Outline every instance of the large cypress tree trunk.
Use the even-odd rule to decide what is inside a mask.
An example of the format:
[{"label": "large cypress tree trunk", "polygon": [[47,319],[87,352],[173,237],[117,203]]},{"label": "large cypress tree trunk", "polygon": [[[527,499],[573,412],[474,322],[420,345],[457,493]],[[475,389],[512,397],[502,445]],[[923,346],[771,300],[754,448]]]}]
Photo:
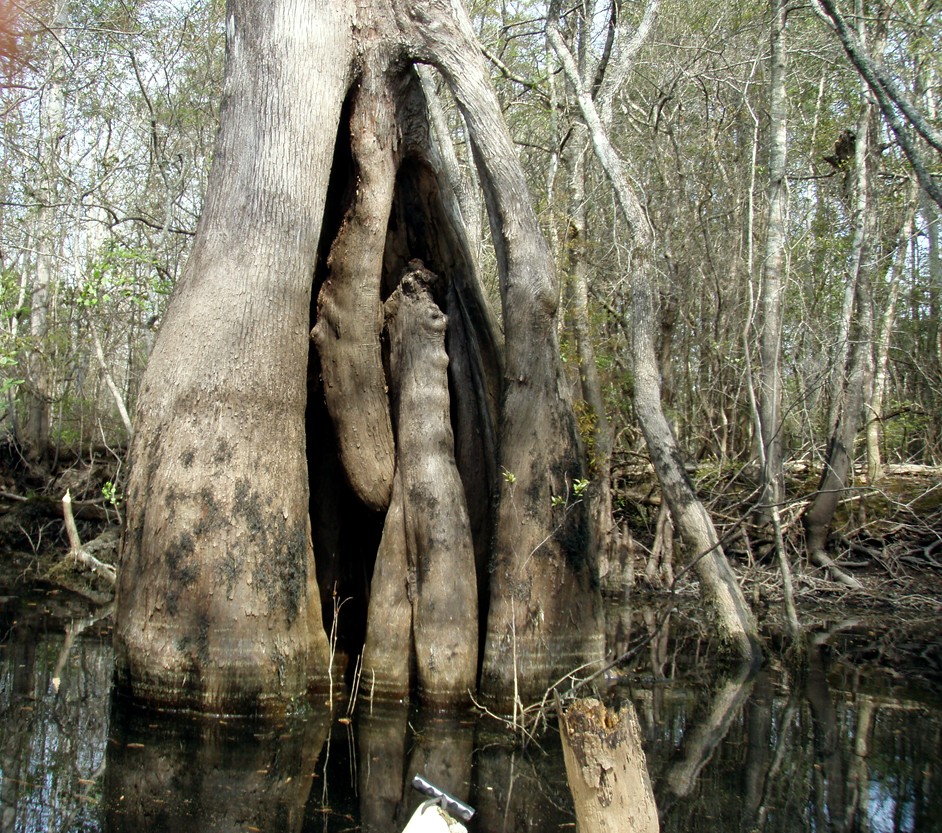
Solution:
[{"label": "large cypress tree trunk", "polygon": [[[556,288],[551,258],[539,230],[519,164],[461,5],[431,0],[363,4],[356,10],[324,0],[231,0],[228,19],[229,64],[217,156],[192,257],[160,334],[140,395],[116,631],[118,679],[138,697],[159,703],[216,711],[246,710],[284,702],[326,675],[329,655],[322,613],[324,602],[343,602],[339,656],[359,651],[370,619],[366,684],[378,695],[405,696],[414,662],[419,688],[436,703],[457,700],[475,685],[482,644],[485,686],[498,699],[531,699],[584,662],[602,659],[602,642],[593,534],[584,504],[557,505],[585,471],[555,338]],[[436,150],[413,60],[438,65],[465,114],[484,184],[501,268],[505,349],[503,355],[476,276],[460,210]],[[429,292],[411,294],[383,341],[381,311],[407,264],[418,257],[441,279]],[[498,494],[499,465],[515,481]]]},{"label": "large cypress tree trunk", "polygon": [[351,62],[351,3],[274,0],[264,3],[231,0],[227,13],[227,71],[216,155],[194,248],[151,357],[139,399],[129,487],[127,528],[119,574],[115,641],[118,678],[138,699],[215,712],[243,711],[276,706],[307,691],[313,676],[326,672],[327,650],[312,556],[305,449],[306,378],[311,281],[335,135]]}]

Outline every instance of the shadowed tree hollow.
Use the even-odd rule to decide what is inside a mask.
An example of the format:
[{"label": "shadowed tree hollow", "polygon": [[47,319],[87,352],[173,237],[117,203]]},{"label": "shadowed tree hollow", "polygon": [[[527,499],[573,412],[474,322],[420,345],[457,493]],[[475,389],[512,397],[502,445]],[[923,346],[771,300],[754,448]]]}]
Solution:
[{"label": "shadowed tree hollow", "polygon": [[[588,513],[571,486],[586,473],[556,340],[557,291],[552,258],[539,230],[522,172],[464,10],[451,1],[230,0],[227,9],[227,64],[216,154],[193,250],[156,342],[138,401],[116,619],[117,680],[136,700],[219,713],[274,709],[327,685],[335,611],[342,652],[363,657],[362,685],[388,697],[419,696],[438,705],[462,702],[476,689],[502,706],[534,699],[570,671],[601,658],[602,644],[594,538]],[[500,281],[502,332],[495,326],[480,289],[457,200],[442,167],[416,68],[420,62],[438,69],[466,123],[492,229]]]}]

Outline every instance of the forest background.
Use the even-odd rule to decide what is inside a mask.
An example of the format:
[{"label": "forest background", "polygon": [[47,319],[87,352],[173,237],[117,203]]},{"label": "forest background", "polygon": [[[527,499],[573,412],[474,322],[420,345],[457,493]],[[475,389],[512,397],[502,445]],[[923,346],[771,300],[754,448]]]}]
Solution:
[{"label": "forest background", "polygon": [[[942,381],[942,256],[939,249],[939,6],[934,2],[817,3],[587,2],[559,8],[557,33],[643,210],[648,241],[654,351],[664,412],[726,549],[748,564],[765,561],[803,573],[820,570],[844,586],[860,586],[842,558],[896,577],[912,562],[939,567],[938,502]],[[6,494],[81,485],[88,498],[119,520],[135,399],[154,336],[193,239],[215,141],[224,54],[224,4],[218,1],[54,2],[2,6],[17,48],[4,50],[0,190],[0,414],[6,437]],[[682,567],[672,560],[672,523],[657,488],[637,418],[636,269],[637,228],[629,227],[607,174],[596,161],[573,86],[547,33],[547,3],[522,1],[467,3],[561,276],[560,342],[590,463],[592,502],[603,531],[603,573],[611,586],[630,583],[636,562],[652,583],[671,584]],[[452,172],[487,287],[497,296],[495,258],[460,116],[443,90],[435,128],[452,138]],[[849,60],[849,42],[889,81],[889,103]],[[611,64],[623,73],[601,90],[595,82]],[[82,462],[80,485],[60,473]]]}]

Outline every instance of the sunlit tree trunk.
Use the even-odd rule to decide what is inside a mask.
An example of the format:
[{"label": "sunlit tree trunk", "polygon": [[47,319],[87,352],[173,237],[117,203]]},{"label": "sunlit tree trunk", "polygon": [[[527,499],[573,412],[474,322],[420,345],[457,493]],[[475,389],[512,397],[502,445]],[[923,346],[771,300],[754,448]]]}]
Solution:
[{"label": "sunlit tree trunk", "polygon": [[586,475],[570,399],[562,377],[556,331],[558,292],[551,253],[539,228],[526,182],[463,8],[441,0],[404,6],[401,24],[417,44],[417,57],[429,60],[441,72],[455,98],[467,124],[496,246],[505,337],[505,382],[501,412],[499,461],[503,477],[499,499],[481,687],[485,693],[506,704],[526,703],[539,696],[565,674],[603,655],[602,627],[594,535],[585,505],[565,498],[573,494],[572,484]]},{"label": "sunlit tree trunk", "polygon": [[822,474],[818,488],[805,515],[806,546],[813,562],[829,569],[835,579],[849,586],[860,586],[857,580],[838,568],[825,552],[837,505],[850,481],[854,456],[854,446],[864,404],[868,397],[872,374],[873,313],[871,292],[873,215],[874,207],[870,192],[871,139],[873,107],[868,92],[864,89],[857,123],[854,163],[854,228],[847,272],[848,291],[851,295],[845,317],[847,336],[846,350],[847,364],[832,382],[831,430]]},{"label": "sunlit tree trunk", "polygon": [[634,379],[634,407],[662,490],[687,551],[687,556],[700,581],[702,595],[726,650],[750,662],[759,661],[761,654],[757,624],[726,557],[709,513],[698,498],[683,465],[679,447],[664,413],[660,398],[660,376],[657,365],[654,334],[655,318],[651,266],[652,234],[639,201],[610,142],[594,104],[581,82],[575,63],[552,17],[547,27],[548,39],[576,93],[579,107],[588,128],[595,153],[613,188],[619,210],[629,227],[631,238],[632,313],[631,324]]},{"label": "sunlit tree trunk", "polygon": [[232,0],[227,10],[227,70],[218,144],[201,221],[186,272],[175,293],[150,360],[138,402],[125,538],[118,582],[115,645],[119,684],[144,701],[218,712],[279,708],[326,675],[328,651],[313,563],[305,449],[306,380],[311,282],[336,130],[351,68],[352,2],[313,4],[289,0],[255,3]]},{"label": "sunlit tree trunk", "polygon": [[781,502],[784,494],[783,471],[782,388],[780,359],[783,322],[783,291],[784,283],[787,187],[786,178],[787,125],[785,20],[786,15],[785,4],[779,0],[772,0],[770,68],[770,124],[768,210],[763,273],[759,301],[761,312],[759,358],[759,414],[762,470],[763,504],[773,508]]},{"label": "sunlit tree trunk", "polygon": [[[572,496],[586,469],[556,341],[557,291],[553,263],[539,229],[526,183],[462,6],[438,0],[376,4],[354,10],[352,3],[232,0],[227,13],[228,64],[218,147],[192,255],[161,329],[139,397],[116,623],[117,680],[136,697],[161,704],[213,711],[276,709],[327,679],[330,658],[322,612],[332,601],[333,576],[346,569],[364,617],[397,639],[385,689],[396,697],[408,692],[413,657],[420,689],[437,701],[453,701],[473,687],[483,644],[481,688],[498,704],[528,704],[576,669],[602,660],[603,645],[594,532],[586,507]],[[457,203],[430,134],[427,106],[410,61],[437,67],[464,116],[489,211],[501,282],[504,342],[502,355],[481,293]],[[394,294],[404,268],[418,257],[438,276],[422,313],[387,322],[390,338],[412,344],[431,317],[444,332],[448,377],[438,347],[406,362],[383,338],[382,302]],[[429,424],[413,423],[428,408]],[[354,636],[344,650],[361,650]]]},{"label": "sunlit tree trunk", "polygon": [[868,483],[872,484],[883,478],[883,462],[880,444],[882,423],[888,378],[890,349],[896,318],[897,302],[909,251],[918,195],[918,183],[912,181],[904,220],[897,239],[892,263],[887,271],[886,283],[888,290],[879,330],[875,337],[874,369],[871,395],[867,406],[866,431],[867,471]]}]

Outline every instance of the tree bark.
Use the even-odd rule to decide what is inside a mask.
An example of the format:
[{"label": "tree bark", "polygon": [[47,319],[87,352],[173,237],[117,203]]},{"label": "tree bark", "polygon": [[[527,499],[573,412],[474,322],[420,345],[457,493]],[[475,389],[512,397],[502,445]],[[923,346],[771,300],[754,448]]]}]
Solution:
[{"label": "tree bark", "polygon": [[[440,0],[370,4],[232,0],[228,16],[228,64],[217,154],[192,255],[161,330],[139,397],[116,628],[118,682],[144,701],[211,711],[275,708],[327,678],[328,652],[321,611],[334,572],[353,570],[370,668],[365,684],[396,697],[408,692],[412,644],[421,692],[438,703],[463,699],[476,682],[479,629],[487,622],[484,687],[496,700],[535,699],[572,670],[603,655],[595,543],[586,507],[576,500],[556,505],[586,472],[569,395],[563,384],[555,332],[556,294],[553,266],[463,7]],[[456,199],[430,136],[427,106],[412,61],[438,66],[467,120],[492,222],[503,285],[504,356],[481,292]],[[389,345],[380,338],[379,309],[412,258],[422,258],[441,279],[424,303],[391,324]],[[428,423],[415,423],[406,403],[429,411]],[[498,496],[498,465],[515,478]],[[361,649],[362,637],[347,643],[340,654]],[[312,331],[316,352],[297,339]],[[347,483],[329,480],[342,470]]]},{"label": "tree bark", "polygon": [[761,322],[760,333],[759,412],[762,452],[762,503],[772,508],[782,501],[784,492],[782,419],[782,385],[780,360],[783,319],[783,272],[785,261],[785,211],[787,195],[786,170],[787,133],[786,62],[785,38],[786,12],[784,2],[772,0],[770,67],[770,131],[768,209],[764,265],[760,294]]},{"label": "tree bark", "polygon": [[897,238],[893,260],[887,272],[886,281],[888,288],[880,329],[875,338],[875,349],[873,381],[867,409],[866,430],[867,458],[867,482],[873,484],[882,479],[884,472],[880,443],[884,407],[888,377],[890,347],[896,319],[896,310],[900,286],[902,281],[917,208],[918,185],[912,181],[903,224]]},{"label": "tree bark", "polygon": [[560,716],[560,735],[569,786],[574,799],[577,832],[588,833],[655,833],[659,830],[658,815],[641,740],[641,732],[633,706],[629,704],[616,714],[595,699],[575,700]]},{"label": "tree bark", "polygon": [[227,68],[217,150],[193,250],[158,337],[140,392],[128,495],[128,520],[118,581],[115,644],[118,683],[140,700],[176,707],[221,712],[277,709],[326,678],[328,650],[315,578],[310,529],[304,428],[311,282],[336,129],[351,67],[351,3],[314,4],[277,0],[263,4],[232,0],[227,13]]},{"label": "tree bark", "polygon": [[[393,491],[395,504],[389,515],[389,546],[381,549],[377,572],[383,574],[384,585],[372,601],[363,670],[370,681],[376,673],[380,690],[401,696],[408,694],[408,670],[414,660],[421,698],[437,705],[452,705],[468,701],[477,676],[478,622],[474,550],[462,483],[455,462],[444,342],[446,319],[431,297],[431,286],[439,279],[416,263],[411,266],[386,304],[390,346],[390,372],[397,438],[397,466]],[[389,624],[402,631],[403,601],[411,603],[411,652],[390,641]]]},{"label": "tree bark", "polygon": [[871,146],[870,141],[872,106],[868,93],[864,90],[857,126],[855,150],[855,189],[854,230],[848,268],[848,282],[853,299],[848,362],[845,375],[840,375],[833,391],[835,416],[832,425],[824,467],[818,488],[804,517],[807,549],[811,560],[819,566],[828,569],[834,579],[850,587],[860,587],[859,581],[840,569],[826,554],[827,543],[838,502],[849,483],[854,455],[854,445],[866,396],[869,391],[872,372],[873,313],[871,292],[873,207],[870,191]]},{"label": "tree bark", "polygon": [[357,169],[357,189],[329,255],[327,278],[318,295],[317,322],[311,333],[319,352],[324,395],[338,441],[344,471],[358,497],[372,510],[385,511],[391,496],[395,454],[380,344],[383,321],[380,295],[387,224],[393,200],[398,145],[393,102],[386,71],[388,62],[381,54],[368,56],[354,101],[350,127],[352,150]]},{"label": "tree bark", "polygon": [[586,507],[580,501],[561,507],[552,500],[572,493],[572,483],[586,474],[570,398],[562,377],[556,333],[557,291],[553,259],[538,224],[526,182],[463,6],[439,0],[398,4],[400,26],[410,39],[416,58],[433,64],[441,72],[455,98],[467,124],[487,208],[498,261],[504,329],[504,387],[501,412],[499,461],[504,477],[498,502],[486,641],[481,684],[483,692],[505,707],[537,699],[566,675],[589,662],[602,662],[603,648],[595,543]]},{"label": "tree bark", "polygon": [[585,192],[585,177],[586,131],[582,125],[573,125],[564,152],[569,161],[570,179],[567,218],[566,254],[568,277],[571,286],[572,302],[569,316],[576,345],[580,386],[584,406],[591,486],[587,497],[598,542],[601,582],[606,586],[606,577],[611,571],[614,552],[611,485],[612,431],[607,417],[592,339],[589,305],[587,249],[588,231]]}]

